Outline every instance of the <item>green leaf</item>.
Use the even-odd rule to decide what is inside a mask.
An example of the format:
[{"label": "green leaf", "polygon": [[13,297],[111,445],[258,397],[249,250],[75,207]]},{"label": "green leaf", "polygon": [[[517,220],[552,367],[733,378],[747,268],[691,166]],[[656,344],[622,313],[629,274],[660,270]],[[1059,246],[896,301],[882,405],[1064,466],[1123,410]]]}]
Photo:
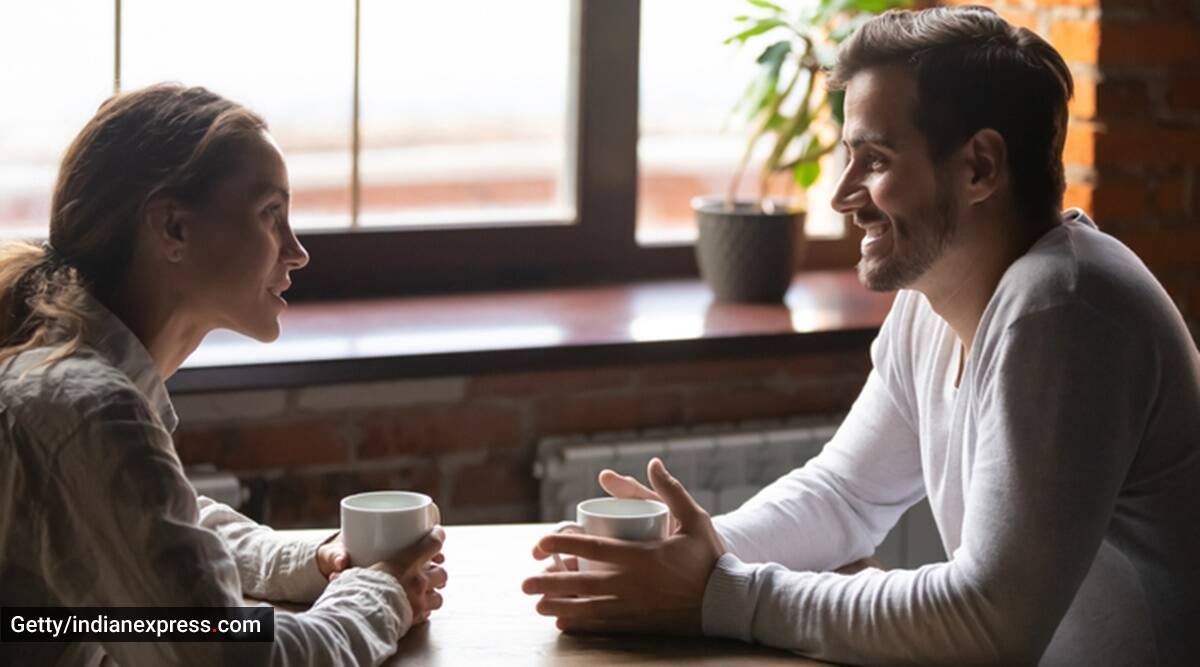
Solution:
[{"label": "green leaf", "polygon": [[769,2],[766,0],[748,0],[749,4],[764,9],[770,10],[781,14],[786,11],[779,5]]},{"label": "green leaf", "polygon": [[796,184],[800,187],[805,188],[809,188],[816,182],[820,175],[821,169],[819,162],[815,161],[801,162],[796,165],[793,171],[793,177]]},{"label": "green leaf", "polygon": [[845,121],[844,104],[845,90],[835,90],[828,93],[828,102],[830,106],[831,114],[833,118],[839,126],[844,125]]},{"label": "green leaf", "polygon": [[776,42],[765,48],[755,62],[771,69],[777,77],[782,64],[791,50],[792,46],[790,41],[785,40]]},{"label": "green leaf", "polygon": [[744,43],[749,39],[779,27],[783,27],[787,25],[784,21],[777,19],[764,19],[757,22],[755,25],[724,40],[724,44],[730,44],[735,42]]}]

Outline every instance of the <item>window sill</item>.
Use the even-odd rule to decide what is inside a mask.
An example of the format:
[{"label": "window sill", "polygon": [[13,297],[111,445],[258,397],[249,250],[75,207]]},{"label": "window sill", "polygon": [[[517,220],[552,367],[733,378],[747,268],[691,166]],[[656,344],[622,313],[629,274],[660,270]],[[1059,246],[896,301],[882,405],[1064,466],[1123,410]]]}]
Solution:
[{"label": "window sill", "polygon": [[539,370],[835,351],[866,345],[873,338],[891,305],[893,294],[871,293],[859,285],[853,271],[811,271],[797,274],[783,306],[714,303],[708,288],[699,280],[673,280],[596,287],[294,304],[282,317],[283,335],[268,346],[225,331],[211,334],[167,385],[176,394],[216,391],[274,388],[436,376]]}]

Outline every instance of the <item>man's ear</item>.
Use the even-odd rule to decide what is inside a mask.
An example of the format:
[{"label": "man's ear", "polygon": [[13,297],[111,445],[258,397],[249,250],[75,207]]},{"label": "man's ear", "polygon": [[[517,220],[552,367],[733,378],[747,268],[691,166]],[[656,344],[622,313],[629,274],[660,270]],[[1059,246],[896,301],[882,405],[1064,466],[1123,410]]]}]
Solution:
[{"label": "man's ear", "polygon": [[986,128],[978,131],[964,145],[964,155],[968,181],[965,188],[967,204],[977,204],[987,200],[1008,181],[1007,150],[1006,142],[995,129]]},{"label": "man's ear", "polygon": [[182,262],[188,238],[187,215],[184,209],[172,198],[160,195],[154,197],[145,205],[143,218],[148,232],[148,245],[158,251],[163,258],[172,263]]}]

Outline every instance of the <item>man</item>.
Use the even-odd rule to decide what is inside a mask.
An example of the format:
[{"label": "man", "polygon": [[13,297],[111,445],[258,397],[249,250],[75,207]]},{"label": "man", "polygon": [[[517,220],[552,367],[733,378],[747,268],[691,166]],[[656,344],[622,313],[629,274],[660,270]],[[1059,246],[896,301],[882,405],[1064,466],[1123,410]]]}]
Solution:
[{"label": "man", "polygon": [[[548,535],[534,548],[536,557],[558,552],[617,564],[615,572],[551,572],[528,579],[523,586],[563,630],[663,632],[735,637],[840,662],[1135,664],[1179,664],[1200,659],[1200,359],[1177,309],[1140,260],[1075,209],[1060,215],[1064,179],[1061,158],[1072,81],[1064,61],[1044,40],[982,8],[937,8],[918,12],[889,12],[865,24],[841,49],[830,86],[846,90],[844,141],[850,157],[832,204],[865,231],[858,275],[871,290],[901,290],[871,350],[874,368],[842,427],[816,459],[777,481],[733,513],[710,520],[658,460],[647,471],[653,490],[606,470],[600,481],[613,495],[659,497],[669,504],[679,525],[672,538],[646,545],[579,535]],[[928,495],[949,560],[910,571],[869,568],[849,576],[831,570],[871,554],[904,511]]]}]

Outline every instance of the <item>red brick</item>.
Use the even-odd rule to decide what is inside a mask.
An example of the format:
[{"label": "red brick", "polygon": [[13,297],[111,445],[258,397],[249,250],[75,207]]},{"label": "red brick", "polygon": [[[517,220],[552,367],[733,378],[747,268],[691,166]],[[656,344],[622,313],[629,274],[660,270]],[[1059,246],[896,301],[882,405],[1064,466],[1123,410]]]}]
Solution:
[{"label": "red brick", "polygon": [[1049,37],[1048,41],[1056,48],[1067,62],[1086,63],[1098,63],[1100,44],[1100,25],[1094,21],[1057,21],[1050,26]]},{"label": "red brick", "polygon": [[334,420],[323,420],[286,423],[248,424],[233,428],[188,430],[178,433],[176,440],[181,459],[186,463],[212,463],[221,468],[235,471],[278,467],[285,468],[345,462],[348,458],[349,444]]},{"label": "red brick", "polygon": [[1110,224],[1120,221],[1139,221],[1144,219],[1147,213],[1147,200],[1144,179],[1137,177],[1126,177],[1102,175],[1093,195],[1093,210],[1096,216]]},{"label": "red brick", "polygon": [[778,374],[789,361],[787,357],[766,357],[760,358],[719,361],[669,363],[644,367],[639,374],[640,384],[646,386],[658,386],[718,382],[726,382],[731,380],[758,379]]},{"label": "red brick", "polygon": [[320,527],[338,527],[340,520],[340,499],[348,495],[373,490],[402,490],[420,492],[431,496],[437,503],[442,495],[439,472],[431,462],[407,466],[330,472],[320,474],[292,475],[264,481],[263,487],[265,506],[265,520],[275,528]]},{"label": "red brick", "polygon": [[539,498],[539,485],[532,472],[533,464],[532,458],[512,460],[498,460],[464,466],[455,470],[452,491],[448,499],[455,509],[466,507],[528,503],[537,503]]},{"label": "red brick", "polygon": [[514,396],[525,396],[628,387],[632,382],[633,373],[626,368],[551,371],[473,377],[470,381],[468,391],[469,397]]},{"label": "red brick", "polygon": [[1200,30],[1189,22],[1143,21],[1111,21],[1102,23],[1098,62],[1105,66],[1120,65],[1183,65],[1200,61]]},{"label": "red brick", "polygon": [[702,423],[783,418],[807,414],[836,412],[848,409],[862,387],[863,379],[851,378],[823,383],[816,383],[800,389],[792,389],[763,386],[749,386],[722,388],[713,387],[692,392],[689,397],[690,418],[696,423]]},{"label": "red brick", "polygon": [[1035,5],[1042,8],[1065,7],[1082,7],[1087,8],[1100,6],[1100,0],[1035,0]]},{"label": "red brick", "polygon": [[633,394],[585,396],[569,396],[547,397],[538,400],[535,405],[536,436],[588,433],[678,425],[684,422],[684,404],[682,392],[659,390]]},{"label": "red brick", "polygon": [[1124,230],[1117,236],[1129,247],[1157,274],[1162,271],[1177,266],[1200,266],[1200,227],[1194,226],[1164,228],[1154,227],[1146,227]]},{"label": "red brick", "polygon": [[1096,88],[1095,93],[1096,115],[1103,120],[1110,120],[1118,118],[1148,118],[1150,114],[1149,97],[1145,81],[1136,79],[1103,80]]},{"label": "red brick", "polygon": [[1191,113],[1200,112],[1200,77],[1194,76],[1178,76],[1171,83],[1166,96],[1167,107],[1172,111]]},{"label": "red brick", "polygon": [[366,422],[364,438],[356,451],[360,460],[400,455],[426,454],[464,450],[520,447],[523,443],[522,414],[518,408],[503,406],[468,405],[462,406],[413,407],[396,410],[369,418]]},{"label": "red brick", "polygon": [[1152,185],[1151,194],[1155,212],[1163,216],[1172,216],[1189,213],[1191,208],[1190,195],[1190,184],[1188,178],[1182,175],[1163,177]]},{"label": "red brick", "polygon": [[1109,124],[1105,132],[1095,134],[1095,165],[1100,166],[1111,166],[1127,169],[1130,165],[1200,164],[1200,132],[1193,130],[1167,128],[1144,124]]}]

